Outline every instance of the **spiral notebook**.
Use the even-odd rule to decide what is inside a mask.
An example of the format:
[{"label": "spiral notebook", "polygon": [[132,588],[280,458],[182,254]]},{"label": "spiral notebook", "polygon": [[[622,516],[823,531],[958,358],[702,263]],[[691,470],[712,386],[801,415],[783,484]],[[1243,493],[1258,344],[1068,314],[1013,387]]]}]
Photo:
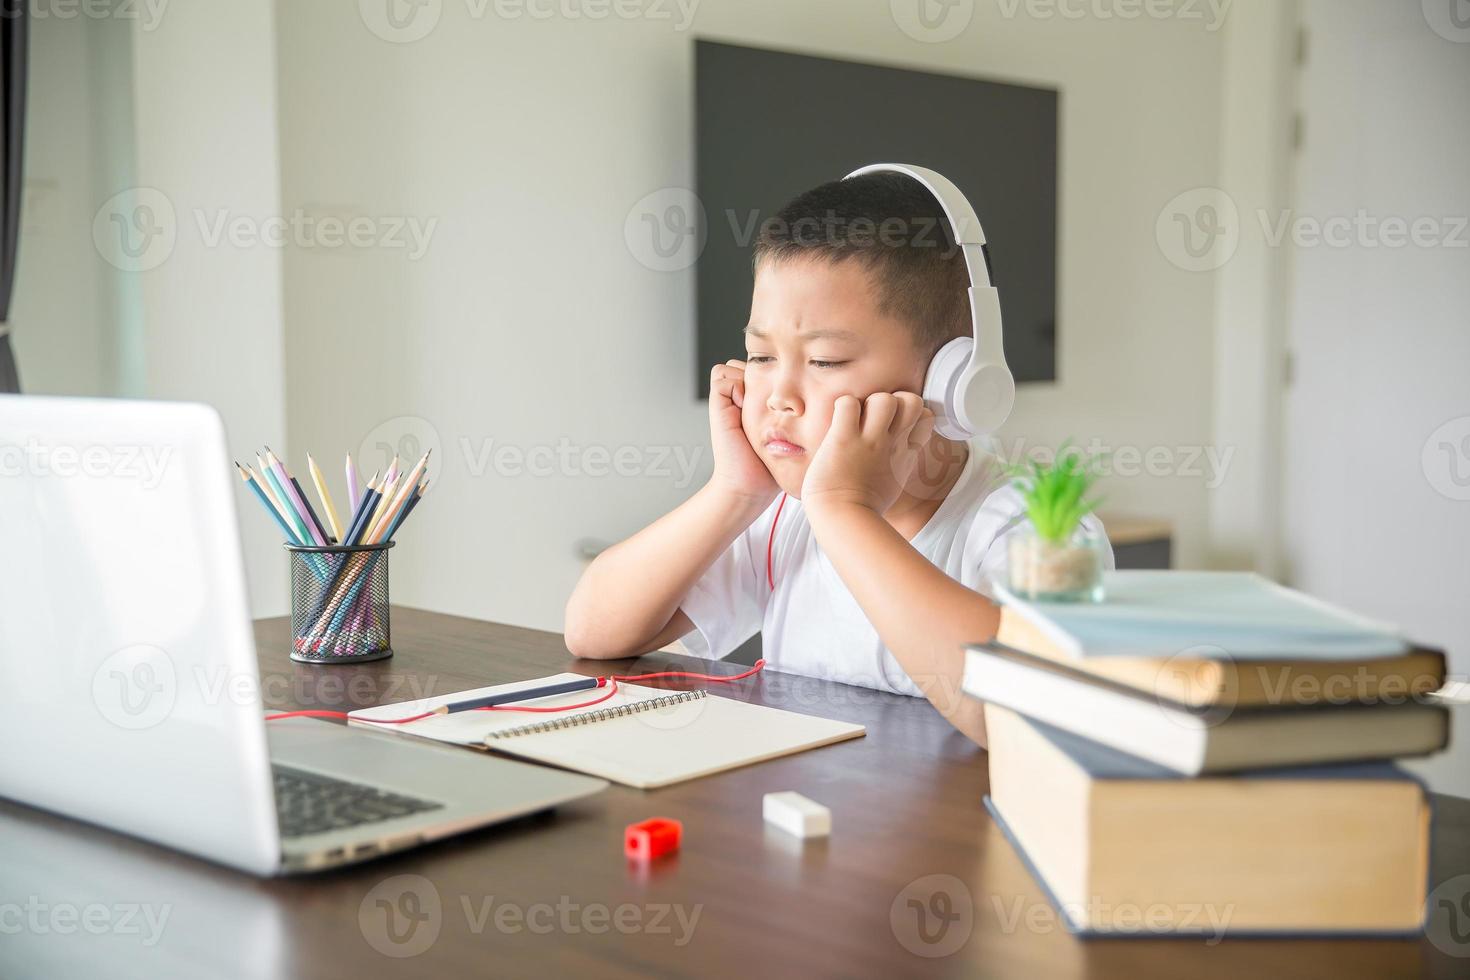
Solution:
[{"label": "spiral notebook", "polygon": [[[563,713],[541,714],[507,711],[465,711],[395,726],[367,725],[372,728],[491,750],[590,774],[638,788],[656,788],[862,736],[863,726],[738,701],[701,690],[675,691],[621,683],[615,696],[597,706]],[[579,679],[583,675],[564,674],[355,711],[349,714],[349,724],[365,724],[372,719],[405,717],[454,701]],[[597,695],[583,691],[525,702],[527,708],[581,703]]]}]

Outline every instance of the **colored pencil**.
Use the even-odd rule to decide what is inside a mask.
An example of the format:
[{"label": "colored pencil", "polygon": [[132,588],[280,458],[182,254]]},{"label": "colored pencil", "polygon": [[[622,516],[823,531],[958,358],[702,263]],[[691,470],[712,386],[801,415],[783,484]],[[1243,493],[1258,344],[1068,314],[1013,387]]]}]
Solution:
[{"label": "colored pencil", "polygon": [[357,470],[349,452],[346,456],[345,469],[345,475],[347,483],[348,493],[349,511],[355,513],[360,499]]},{"label": "colored pencil", "polygon": [[307,518],[309,509],[284,466],[267,445],[266,450],[266,459],[282,488],[283,495],[290,500],[302,520],[307,526],[311,536],[317,545],[322,546],[326,544],[325,538],[317,528],[314,521]]},{"label": "colored pencil", "polygon": [[237,469],[242,480],[249,485],[267,511],[280,527],[290,541],[296,542],[296,534],[273,505],[260,485],[256,483],[253,474],[236,461]]},{"label": "colored pencil", "polygon": [[333,536],[339,543],[343,541],[343,530],[333,502],[322,473],[310,454],[308,454],[308,469],[316,489],[324,511],[330,523]]},{"label": "colored pencil", "polygon": [[376,503],[363,531],[360,540],[364,543],[373,543],[370,534],[377,525],[397,490],[403,476],[390,473],[382,485],[379,499]]},{"label": "colored pencil", "polygon": [[288,532],[287,539],[294,543],[300,544],[303,540],[298,534],[291,521],[290,512],[284,503],[279,500],[265,477],[248,466],[244,466],[243,469],[263,498],[272,509],[278,520]]},{"label": "colored pencil", "polygon": [[426,452],[405,479],[401,481],[401,485],[389,506],[384,509],[381,516],[369,531],[368,541],[375,542],[386,540],[384,533],[394,521],[398,514],[417,491],[419,482],[425,470],[431,451]]},{"label": "colored pencil", "polygon": [[428,484],[424,483],[407,502],[385,534],[383,540],[391,540],[398,529],[428,489]]},{"label": "colored pencil", "polygon": [[347,536],[343,543],[349,545],[359,544],[364,525],[379,496],[374,485],[378,475],[375,473],[372,479],[368,482],[367,487],[347,532]]},{"label": "colored pencil", "polygon": [[296,494],[301,500],[306,510],[311,525],[321,539],[323,544],[330,544],[330,533],[327,527],[317,514],[311,504],[308,496],[297,478],[287,473]]},{"label": "colored pencil", "polygon": [[291,501],[275,470],[257,455],[262,475],[270,486],[277,500],[285,507],[288,520],[297,531],[298,544],[311,544],[311,536],[303,516]]}]

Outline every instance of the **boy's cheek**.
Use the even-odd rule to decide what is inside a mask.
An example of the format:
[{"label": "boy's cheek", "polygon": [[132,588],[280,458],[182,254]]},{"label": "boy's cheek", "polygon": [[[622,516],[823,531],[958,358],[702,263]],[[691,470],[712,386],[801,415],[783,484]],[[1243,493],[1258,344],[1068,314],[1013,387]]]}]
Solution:
[{"label": "boy's cheek", "polygon": [[746,387],[741,410],[742,425],[746,434],[752,441],[759,433],[759,423],[762,415],[761,408],[764,404],[765,400],[764,396]]}]

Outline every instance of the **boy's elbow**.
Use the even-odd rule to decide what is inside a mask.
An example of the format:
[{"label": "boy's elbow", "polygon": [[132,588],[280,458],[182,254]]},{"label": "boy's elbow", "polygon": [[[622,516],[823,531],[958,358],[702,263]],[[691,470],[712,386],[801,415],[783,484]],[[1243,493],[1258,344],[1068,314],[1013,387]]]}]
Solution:
[{"label": "boy's elbow", "polygon": [[596,626],[594,619],[578,610],[574,602],[569,602],[565,614],[564,643],[568,651],[575,657],[589,659],[613,659],[629,655],[611,644],[607,631]]},{"label": "boy's elbow", "polygon": [[574,598],[567,605],[564,618],[564,643],[568,651],[578,658],[596,657],[597,641],[596,633],[590,627],[588,620],[578,609]]}]

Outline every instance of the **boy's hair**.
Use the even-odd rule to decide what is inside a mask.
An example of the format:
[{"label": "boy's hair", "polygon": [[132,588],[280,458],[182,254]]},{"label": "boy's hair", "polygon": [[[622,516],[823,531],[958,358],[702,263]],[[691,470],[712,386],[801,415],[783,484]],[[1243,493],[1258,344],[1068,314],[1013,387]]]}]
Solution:
[{"label": "boy's hair", "polygon": [[757,272],[762,261],[777,262],[797,258],[819,259],[835,263],[856,260],[868,271],[879,294],[879,312],[905,320],[912,328],[916,347],[927,359],[951,339],[971,335],[972,326],[967,292],[969,281],[963,255],[954,242],[950,224],[940,203],[921,183],[902,173],[880,172],[822,184],[797,196],[761,225],[753,247],[752,268]]}]

